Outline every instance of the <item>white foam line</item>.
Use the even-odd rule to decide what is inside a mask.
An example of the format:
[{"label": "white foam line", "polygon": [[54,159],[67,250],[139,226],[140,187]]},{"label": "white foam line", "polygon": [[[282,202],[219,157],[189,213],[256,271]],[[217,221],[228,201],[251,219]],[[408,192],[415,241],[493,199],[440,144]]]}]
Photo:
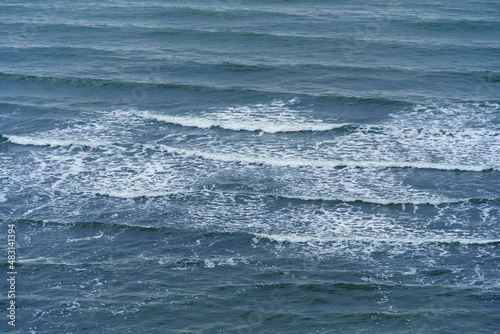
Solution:
[{"label": "white foam line", "polygon": [[259,120],[251,121],[231,120],[204,118],[198,118],[178,116],[173,116],[153,114],[148,112],[144,112],[142,113],[137,113],[134,115],[141,117],[155,120],[187,127],[195,127],[205,129],[213,127],[218,127],[229,130],[238,131],[261,131],[267,133],[294,132],[309,131],[328,131],[345,126],[350,124],[344,123],[335,124],[327,123],[323,123],[319,121],[314,122],[306,121],[302,122],[290,123],[275,121],[265,121]]},{"label": "white foam line", "polygon": [[101,190],[97,192],[88,192],[89,194],[93,194],[101,196],[107,196],[111,197],[128,199],[141,198],[155,198],[164,197],[189,193],[185,190],[162,192],[141,191],[127,190]]},{"label": "white foam line", "polygon": [[449,199],[445,198],[439,199],[434,198],[432,199],[410,199],[412,198],[398,200],[394,200],[381,198],[371,197],[348,197],[344,198],[338,197],[323,197],[303,196],[285,195],[278,194],[274,195],[269,195],[288,199],[292,199],[308,201],[327,201],[354,202],[360,202],[372,204],[389,205],[401,205],[405,204],[416,205],[434,205],[453,204],[465,202],[471,200],[470,198],[458,199]]},{"label": "white foam line", "polygon": [[105,234],[101,231],[98,232],[101,233],[95,236],[82,238],[73,239],[69,239],[67,240],[68,244],[70,242],[84,241],[88,241],[94,239],[99,239]]},{"label": "white foam line", "polygon": [[[196,156],[212,160],[228,162],[238,162],[252,164],[263,164],[276,166],[293,167],[360,167],[407,168],[448,170],[471,171],[479,172],[492,169],[499,170],[499,167],[492,167],[481,165],[464,165],[440,163],[422,162],[388,161],[362,161],[340,160],[331,160],[291,159],[276,157],[254,157],[235,154],[227,154],[207,152],[194,150],[171,147],[162,144],[156,145],[141,145],[149,148],[158,149],[165,152],[189,156]],[[20,136],[6,136],[10,142],[21,145],[50,146],[88,146],[93,147],[110,146],[114,144],[110,142],[100,141],[79,141],[68,139],[43,139]]]},{"label": "white foam line", "polygon": [[170,147],[159,143],[158,148],[166,152],[184,155],[197,156],[207,159],[229,162],[238,162],[254,164],[262,164],[278,166],[301,167],[307,166],[318,167],[372,167],[395,168],[407,168],[428,169],[449,170],[472,171],[483,171],[493,169],[487,166],[459,165],[439,163],[419,162],[382,161],[358,161],[342,160],[343,161],[330,160],[287,159],[275,157],[252,157],[235,154],[224,154],[199,151]]},{"label": "white foam line", "polygon": [[453,238],[424,238],[407,236],[409,237],[397,237],[384,239],[375,237],[353,236],[349,236],[347,237],[343,236],[328,238],[324,238],[312,236],[291,235],[285,234],[255,234],[257,237],[271,240],[279,242],[300,243],[321,243],[344,242],[353,242],[351,241],[359,242],[378,243],[382,242],[387,243],[425,244],[432,243],[439,243],[452,244],[457,243],[467,245],[485,245],[495,243],[500,243],[500,239],[487,239],[459,238],[461,237]]},{"label": "white foam line", "polygon": [[78,141],[71,139],[65,139],[45,138],[41,139],[37,138],[23,136],[9,135],[4,136],[11,142],[15,144],[22,145],[45,146],[57,147],[58,146],[91,146],[89,147],[107,146],[112,145],[112,143],[103,141],[99,141],[87,140]]}]

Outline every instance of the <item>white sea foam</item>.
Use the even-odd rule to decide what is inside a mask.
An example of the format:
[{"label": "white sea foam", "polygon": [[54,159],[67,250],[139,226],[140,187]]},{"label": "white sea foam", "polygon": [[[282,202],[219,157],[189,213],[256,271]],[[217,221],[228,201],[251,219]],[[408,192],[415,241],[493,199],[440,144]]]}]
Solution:
[{"label": "white sea foam", "polygon": [[[154,149],[157,148],[165,152],[179,154],[189,156],[196,156],[208,159],[229,162],[237,162],[255,164],[264,164],[278,166],[282,166],[299,167],[303,166],[318,167],[369,167],[392,168],[408,168],[427,169],[446,170],[469,171],[483,171],[492,169],[499,170],[499,166],[493,165],[472,165],[448,163],[439,163],[416,161],[374,161],[336,160],[297,158],[291,158],[288,156],[253,156],[249,154],[244,155],[235,153],[218,153],[174,147],[160,144],[161,145],[144,145],[145,147]],[[81,141],[66,139],[55,139],[39,138],[23,136],[7,136],[10,142],[20,145],[49,146],[75,146],[104,147],[114,145],[110,142],[100,141]]]},{"label": "white sea foam", "polygon": [[225,129],[237,131],[259,131],[267,133],[292,132],[309,131],[327,131],[342,127],[348,124],[337,124],[323,123],[319,121],[314,122],[298,121],[294,123],[290,122],[286,122],[278,120],[274,121],[270,120],[261,120],[257,118],[253,120],[249,120],[239,119],[241,120],[232,119],[210,118],[210,116],[201,118],[177,116],[160,115],[147,112],[139,114],[142,117],[149,118],[168,123],[189,127],[207,128],[218,127]]},{"label": "white sea foam", "polygon": [[256,164],[265,164],[277,166],[282,166],[299,167],[303,166],[320,167],[370,167],[393,168],[411,168],[426,169],[449,170],[474,171],[482,171],[492,169],[495,167],[480,165],[467,165],[410,161],[363,161],[341,160],[318,160],[272,156],[257,156],[234,154],[219,153],[171,147],[166,145],[157,146],[162,150],[171,153],[203,157],[203,158],[228,162],[238,162]]},{"label": "white sea foam", "polygon": [[188,190],[168,191],[165,190],[161,191],[151,191],[147,189],[112,189],[103,188],[96,192],[95,193],[96,195],[113,197],[118,198],[130,199],[137,198],[156,198],[188,193]]},{"label": "white sea foam", "polygon": [[[400,257],[411,252],[411,256],[418,254],[424,259],[431,259],[438,255],[442,259],[453,255],[449,247],[464,246],[477,246],[487,251],[483,246],[500,244],[500,235],[496,226],[498,219],[478,224],[469,215],[473,216],[474,208],[469,206],[445,206],[441,208],[414,210],[380,208],[380,209],[364,209],[356,204],[342,203],[331,205],[311,205],[307,203],[299,203],[282,207],[278,209],[265,198],[256,197],[238,201],[231,199],[231,194],[220,194],[203,205],[203,210],[192,210],[189,228],[198,226],[204,229],[229,232],[233,231],[250,233],[257,238],[250,241],[256,247],[267,247],[258,241],[271,240],[280,243],[274,246],[280,255],[283,251],[296,252],[301,256],[340,256],[358,261],[368,261],[379,252],[385,252],[387,257]],[[480,206],[492,206],[486,203]],[[449,225],[453,228],[442,228]]]},{"label": "white sea foam", "polygon": [[[285,132],[268,138],[242,133],[243,140],[237,141],[233,135],[228,139],[225,131],[213,131],[201,140],[185,136],[190,130],[169,133],[161,140],[135,140],[134,135],[160,129],[135,111],[98,112],[82,115],[85,121],[71,120],[60,128],[27,136],[6,136],[10,142],[22,145],[50,146],[50,149],[33,150],[28,160],[21,155],[0,165],[1,172],[10,177],[2,181],[8,189],[20,189],[19,185],[34,185],[59,202],[62,196],[82,194],[89,198],[99,195],[125,199],[146,198],[158,201],[178,201],[177,194],[210,198],[220,193],[248,193],[260,200],[269,199],[269,195],[293,199],[336,201],[357,205],[361,202],[383,205],[398,204],[449,206],[467,206],[468,196],[481,199],[496,198],[491,192],[457,193],[450,191],[443,182],[434,188],[425,188],[412,181],[413,176],[422,174],[416,169],[455,170],[475,172],[491,169],[499,170],[498,138],[495,122],[498,112],[495,106],[480,105],[476,114],[471,106],[419,107],[392,115],[384,124],[359,127],[341,134],[324,134],[308,136],[292,141]],[[275,102],[268,104],[237,107],[236,115],[247,113],[252,122],[266,112],[278,114],[288,108],[283,117],[276,116],[280,123],[296,125],[313,121],[307,111],[291,110],[295,101]],[[37,204],[25,212],[24,218],[37,217],[50,210],[51,205]],[[231,113],[227,108],[206,112],[219,120]],[[225,187],[223,181],[228,178],[239,184],[235,189]],[[495,212],[481,215],[484,225],[492,220]],[[74,150],[79,146],[96,147],[100,150]],[[80,215],[79,207],[66,213]],[[435,173],[443,179],[446,173]]]},{"label": "white sea foam", "polygon": [[289,194],[277,195],[283,198],[310,201],[335,201],[352,203],[357,202],[385,205],[403,205],[407,204],[416,205],[436,205],[452,204],[465,203],[471,200],[470,198],[465,198],[459,199],[428,197],[424,198],[418,197],[413,197],[407,194],[407,197],[395,198],[387,198],[371,196],[370,197],[356,196],[349,197],[339,196],[335,197],[329,196],[305,196],[299,195],[295,196]]},{"label": "white sea foam", "polygon": [[300,111],[291,109],[290,106],[297,102],[297,99],[293,99],[286,103],[282,101],[275,101],[269,104],[259,104],[247,106],[239,106],[205,111],[192,116],[167,115],[145,111],[138,111],[133,113],[137,116],[168,123],[189,127],[205,128],[218,127],[225,129],[237,131],[256,131],[270,133],[312,131],[328,131],[348,125],[344,123],[328,123],[321,120],[312,118],[311,113],[307,111]]},{"label": "white sea foam", "polygon": [[[263,141],[247,138],[241,141],[225,141],[223,136],[215,140],[177,147],[162,147],[167,151],[229,162],[234,161],[257,164],[266,164],[278,166],[352,167],[409,168],[471,171],[500,170],[500,140],[498,104],[444,104],[437,106],[418,106],[411,110],[405,110],[391,115],[387,121],[378,125],[359,125],[351,131],[336,135],[332,135],[331,139],[308,139],[300,142],[288,139],[269,141]],[[168,116],[142,112],[143,117],[151,117],[183,125],[205,128],[217,126],[235,130],[245,129],[251,131],[278,132],[312,130],[327,130],[346,125],[322,123],[310,118],[307,112],[290,110],[286,104],[276,100],[273,104],[235,107],[207,112],[202,112],[195,117],[187,116]]]},{"label": "white sea foam", "polygon": [[69,242],[87,241],[95,239],[99,239],[103,237],[104,235],[105,234],[101,231],[99,231],[99,234],[94,236],[82,238],[70,238],[65,242],[71,243]]},{"label": "white sea foam", "polygon": [[302,243],[306,244],[310,243],[314,244],[331,243],[340,243],[353,242],[372,243],[405,244],[413,244],[417,245],[426,244],[452,244],[475,245],[484,245],[500,243],[500,239],[452,237],[438,237],[430,238],[411,236],[404,237],[390,236],[385,237],[355,236],[339,236],[329,237],[286,234],[256,234],[256,236],[262,239],[266,239],[278,242],[298,243]]},{"label": "white sea foam", "polygon": [[[279,139],[260,141],[252,137],[227,141],[222,133],[212,140],[188,142],[177,141],[176,147],[165,145],[162,149],[169,152],[229,162],[239,162],[280,166],[351,167],[408,168],[473,171],[500,169],[499,153],[498,105],[445,104],[437,106],[420,106],[393,114],[386,122],[379,125],[364,125],[345,133],[316,140],[313,136],[305,142],[299,142]],[[196,116],[190,115],[177,116],[160,114],[149,111],[115,111],[111,113],[97,113],[92,121],[86,121],[85,126],[76,124],[72,127],[32,136],[7,136],[11,142],[22,145],[57,146],[105,146],[115,142],[126,143],[134,139],[133,133],[144,131],[151,125],[139,120],[152,118],[186,126],[205,128],[216,126],[229,129],[268,132],[274,133],[292,131],[319,131],[328,130],[345,124],[332,124],[313,118],[308,111],[292,109],[295,101],[277,101],[267,104],[233,107],[197,112]]]},{"label": "white sea foam", "polygon": [[183,148],[185,154],[197,154],[204,157],[229,161],[234,160],[251,163],[262,163],[283,166],[312,166],[325,167],[332,166],[385,167],[477,171],[492,169],[500,170],[500,135],[498,105],[454,104],[426,107],[418,106],[411,110],[405,110],[394,114],[385,122],[379,125],[365,125],[348,132],[331,136],[331,140],[324,137],[294,140],[289,138],[272,141],[268,140],[264,141],[247,138],[241,141],[234,140],[229,143],[221,139],[217,142],[197,143],[195,147]]},{"label": "white sea foam", "polygon": [[[282,166],[299,167],[303,166],[318,167],[369,167],[392,168],[409,168],[428,169],[447,170],[470,171],[481,171],[493,169],[498,169],[498,166],[453,164],[449,163],[438,163],[415,161],[370,161],[336,160],[297,158],[290,158],[290,156],[252,156],[251,154],[223,153],[208,152],[201,150],[186,149],[160,144],[158,145],[134,145],[152,149],[159,149],[165,152],[189,156],[197,156],[206,159],[217,160],[227,162],[237,162],[255,164],[264,164],[278,166]],[[95,140],[60,139],[52,138],[39,138],[33,137],[8,135],[7,137],[10,142],[20,145],[51,146],[78,146],[101,147],[111,146],[115,144],[110,142]]]},{"label": "white sea foam", "polygon": [[93,140],[85,140],[58,138],[40,138],[28,136],[5,135],[9,141],[15,144],[22,145],[45,146],[57,147],[58,146],[88,146],[93,147],[104,146],[108,146],[113,143],[103,141]]}]

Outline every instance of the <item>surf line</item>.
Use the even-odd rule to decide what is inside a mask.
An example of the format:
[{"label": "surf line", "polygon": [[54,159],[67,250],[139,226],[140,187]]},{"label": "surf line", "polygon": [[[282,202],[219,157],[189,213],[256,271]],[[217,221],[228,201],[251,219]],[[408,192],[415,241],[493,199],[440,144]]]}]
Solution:
[{"label": "surf line", "polygon": [[492,167],[481,165],[460,165],[443,163],[400,161],[365,161],[343,160],[316,160],[300,158],[294,159],[289,159],[281,157],[271,157],[245,156],[238,154],[227,153],[223,154],[173,147],[161,144],[150,146],[168,153],[189,156],[197,156],[206,159],[228,162],[238,162],[252,164],[261,164],[288,167],[348,167],[371,168],[403,168],[428,169],[454,171],[478,172],[498,169]]}]

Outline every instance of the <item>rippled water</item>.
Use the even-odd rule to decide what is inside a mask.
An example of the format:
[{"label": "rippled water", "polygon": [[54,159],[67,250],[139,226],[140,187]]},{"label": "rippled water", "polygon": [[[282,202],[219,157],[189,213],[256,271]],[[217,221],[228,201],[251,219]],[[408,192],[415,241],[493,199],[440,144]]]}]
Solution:
[{"label": "rippled water", "polygon": [[[455,333],[498,333],[500,326],[500,213],[500,3],[493,1],[449,1],[397,2],[359,1],[134,1],[3,1],[0,6],[0,220],[5,238],[1,248],[7,251],[7,224],[17,225],[17,326],[13,329],[3,317],[0,330],[11,333]],[[5,311],[9,300],[2,298],[0,305]]]}]

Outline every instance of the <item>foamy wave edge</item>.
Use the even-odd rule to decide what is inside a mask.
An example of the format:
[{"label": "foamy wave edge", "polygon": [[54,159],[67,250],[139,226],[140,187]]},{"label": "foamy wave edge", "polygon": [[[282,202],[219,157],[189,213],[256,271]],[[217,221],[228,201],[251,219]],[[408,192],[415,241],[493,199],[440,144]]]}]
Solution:
[{"label": "foamy wave edge", "polygon": [[215,160],[227,162],[238,162],[252,164],[261,164],[288,167],[356,167],[367,168],[371,167],[388,168],[408,168],[425,169],[448,170],[469,171],[478,172],[490,170],[498,170],[498,168],[486,166],[460,165],[441,163],[417,162],[391,161],[361,161],[339,160],[321,160],[291,159],[276,157],[252,157],[234,154],[222,154],[170,147],[159,143],[158,149],[169,153],[201,157],[205,159]]},{"label": "foamy wave edge", "polygon": [[268,195],[275,197],[289,200],[312,201],[355,203],[361,203],[379,205],[413,205],[417,206],[422,205],[430,205],[434,206],[445,205],[450,205],[466,203],[495,201],[498,199],[490,198],[459,198],[455,199],[443,198],[416,199],[408,198],[403,198],[398,200],[394,199],[389,199],[374,197],[326,197],[320,196],[316,197],[310,196],[297,196],[276,194],[278,195]]},{"label": "foamy wave edge", "polygon": [[113,143],[104,141],[92,140],[87,140],[75,141],[71,139],[63,139],[51,138],[43,139],[23,136],[9,135],[4,136],[10,142],[19,145],[47,146],[53,147],[62,146],[84,146],[93,147],[108,146],[113,145]]},{"label": "foamy wave edge", "polygon": [[500,244],[500,239],[485,239],[456,237],[434,238],[414,237],[410,236],[406,237],[396,237],[384,239],[385,238],[358,236],[343,236],[333,237],[305,236],[289,234],[264,234],[256,233],[255,236],[260,239],[264,239],[279,243],[318,244],[340,243],[351,242],[374,243],[401,244],[401,243],[408,244],[450,244],[473,245],[483,245]]},{"label": "foamy wave edge", "polygon": [[182,126],[187,127],[194,127],[202,129],[208,129],[214,127],[235,131],[246,131],[253,132],[276,133],[301,132],[329,131],[347,126],[352,124],[344,123],[333,124],[331,123],[324,123],[319,121],[313,122],[309,121],[290,123],[283,122],[261,121],[250,122],[248,121],[236,121],[208,118],[199,118],[176,116],[160,115],[147,112],[141,113],[134,113],[134,115],[139,117]]},{"label": "foamy wave edge", "polygon": [[[500,170],[498,166],[470,165],[463,165],[444,163],[418,162],[394,161],[362,161],[340,160],[313,160],[297,158],[294,159],[277,157],[254,157],[235,154],[226,154],[207,152],[173,147],[162,144],[132,144],[135,146],[139,145],[144,148],[159,150],[171,154],[200,157],[204,159],[234,163],[236,162],[250,164],[279,166],[284,167],[324,167],[328,168],[341,167],[378,168],[405,168],[464,171],[477,172],[492,170]],[[77,141],[69,139],[44,139],[21,136],[10,135],[5,135],[9,142],[19,145],[50,146],[52,147],[65,146],[84,146],[95,147],[120,146],[120,143],[115,143],[97,140],[85,140]]]}]

